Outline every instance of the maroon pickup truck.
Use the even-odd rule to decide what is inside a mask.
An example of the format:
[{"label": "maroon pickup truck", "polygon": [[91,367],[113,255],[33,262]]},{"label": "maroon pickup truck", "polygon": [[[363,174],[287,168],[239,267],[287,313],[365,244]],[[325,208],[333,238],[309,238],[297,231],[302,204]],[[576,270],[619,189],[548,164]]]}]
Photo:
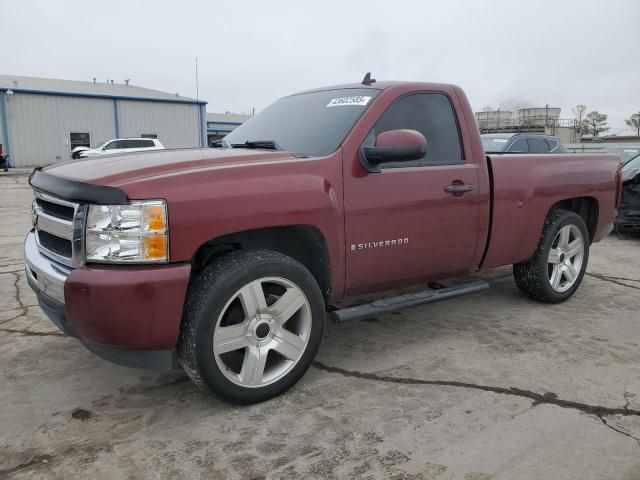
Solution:
[{"label": "maroon pickup truck", "polygon": [[[34,191],[33,228],[25,240],[26,273],[43,310],[60,329],[81,341],[91,351],[116,363],[149,368],[183,367],[196,384],[234,402],[251,403],[272,397],[293,386],[309,367],[321,341],[326,313],[338,323],[477,291],[488,286],[480,281],[437,282],[512,263],[518,289],[534,299],[554,303],[570,298],[582,281],[591,245],[610,232],[621,193],[619,159],[612,155],[486,155],[467,98],[460,88],[446,84],[377,82],[367,79],[363,83],[317,89],[282,98],[217,143],[217,148],[170,150],[108,156],[36,169],[29,180]],[[355,297],[420,284],[431,288],[352,307]]]}]

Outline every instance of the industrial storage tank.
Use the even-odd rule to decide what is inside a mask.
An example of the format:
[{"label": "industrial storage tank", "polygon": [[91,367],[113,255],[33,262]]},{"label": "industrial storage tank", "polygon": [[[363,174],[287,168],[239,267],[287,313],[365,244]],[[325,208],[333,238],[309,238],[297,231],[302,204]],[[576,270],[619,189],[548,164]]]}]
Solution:
[{"label": "industrial storage tank", "polygon": [[558,124],[561,109],[556,107],[540,107],[536,108],[523,108],[517,110],[517,124],[521,126],[530,127],[552,127]]},{"label": "industrial storage tank", "polygon": [[476,121],[480,130],[486,130],[501,129],[511,127],[513,124],[513,112],[509,111],[496,110],[494,111],[488,111],[476,112],[475,115]]}]

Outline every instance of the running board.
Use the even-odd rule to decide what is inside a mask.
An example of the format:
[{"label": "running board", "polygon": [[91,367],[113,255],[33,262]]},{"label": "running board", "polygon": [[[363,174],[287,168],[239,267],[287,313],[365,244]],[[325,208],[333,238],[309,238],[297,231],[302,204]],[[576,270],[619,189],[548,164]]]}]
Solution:
[{"label": "running board", "polygon": [[490,287],[485,281],[474,281],[447,287],[436,289],[430,289],[415,293],[402,295],[380,299],[370,303],[346,308],[334,311],[330,313],[330,318],[337,323],[341,323],[370,317],[424,304],[436,302],[480,291]]}]

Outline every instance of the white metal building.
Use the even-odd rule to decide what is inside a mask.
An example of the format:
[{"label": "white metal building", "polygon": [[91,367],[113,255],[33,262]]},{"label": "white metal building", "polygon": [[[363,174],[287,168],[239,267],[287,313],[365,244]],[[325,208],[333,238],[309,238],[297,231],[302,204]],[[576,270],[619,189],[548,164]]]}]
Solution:
[{"label": "white metal building", "polygon": [[140,87],[124,83],[88,82],[5,75],[0,75],[0,143],[4,155],[12,167],[39,166],[69,160],[72,149],[78,146],[96,146],[105,141],[114,138],[139,137],[158,138],[166,148],[197,147],[207,145],[206,102],[160,91]]},{"label": "white metal building", "polygon": [[223,113],[206,113],[208,145],[210,145],[212,141],[222,138],[232,131],[251,117],[250,115],[227,112]]}]

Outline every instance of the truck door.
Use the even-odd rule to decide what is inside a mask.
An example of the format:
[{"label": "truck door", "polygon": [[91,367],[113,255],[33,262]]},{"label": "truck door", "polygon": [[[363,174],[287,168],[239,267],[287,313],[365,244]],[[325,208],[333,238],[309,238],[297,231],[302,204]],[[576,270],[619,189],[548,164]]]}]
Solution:
[{"label": "truck door", "polygon": [[[489,198],[481,198],[478,187],[478,165],[464,157],[457,119],[449,97],[441,92],[413,93],[399,97],[383,112],[362,145],[374,145],[376,136],[382,132],[397,129],[410,129],[420,131],[427,140],[427,155],[419,161],[399,162],[383,164],[380,172],[370,173],[361,164],[357,154],[344,162],[345,233],[348,295],[392,289],[407,285],[467,274],[471,268],[478,241],[478,229],[481,201],[487,202]],[[463,193],[451,186],[464,186]]]}]

